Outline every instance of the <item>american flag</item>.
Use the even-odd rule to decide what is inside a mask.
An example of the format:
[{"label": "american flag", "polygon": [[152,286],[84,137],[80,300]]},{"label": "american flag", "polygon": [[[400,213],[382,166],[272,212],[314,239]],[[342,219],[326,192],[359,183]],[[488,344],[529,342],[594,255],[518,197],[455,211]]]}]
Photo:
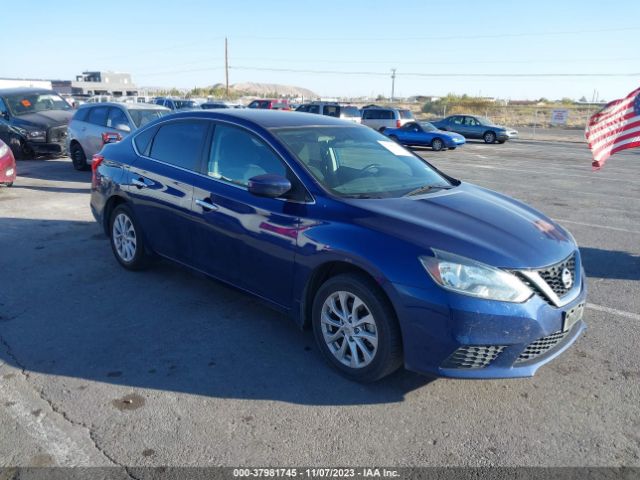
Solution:
[{"label": "american flag", "polygon": [[600,169],[608,158],[615,153],[627,149],[640,146],[640,87],[624,98],[610,102],[600,111],[591,117],[585,131],[585,136],[594,158],[592,165],[594,170]]}]

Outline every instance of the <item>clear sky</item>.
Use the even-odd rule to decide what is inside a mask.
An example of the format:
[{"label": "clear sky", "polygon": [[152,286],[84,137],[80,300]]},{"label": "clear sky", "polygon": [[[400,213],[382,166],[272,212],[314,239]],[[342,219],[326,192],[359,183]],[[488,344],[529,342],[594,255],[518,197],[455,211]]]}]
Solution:
[{"label": "clear sky", "polygon": [[[473,0],[334,1],[274,0],[269,1],[143,0],[88,0],[24,1],[4,0],[0,41],[0,77],[71,79],[83,70],[111,70],[129,72],[139,86],[192,87],[224,82],[224,36],[229,38],[230,83],[250,81],[287,84],[306,87],[323,96],[391,95],[391,68],[397,68],[396,96],[443,95],[451,92],[516,99],[592,97],[596,89],[600,98],[608,100],[623,96],[640,85],[640,0],[527,1]],[[636,74],[632,76],[584,77],[480,77],[471,74],[577,74]],[[463,74],[459,76],[432,77],[424,74]]]}]

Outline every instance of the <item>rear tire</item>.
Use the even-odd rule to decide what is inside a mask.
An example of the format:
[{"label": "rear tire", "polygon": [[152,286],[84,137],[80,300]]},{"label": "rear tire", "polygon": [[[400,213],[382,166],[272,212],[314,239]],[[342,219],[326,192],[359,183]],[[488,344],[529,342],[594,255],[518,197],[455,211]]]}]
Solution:
[{"label": "rear tire", "polygon": [[484,133],[483,138],[485,143],[490,144],[494,143],[496,140],[496,135],[494,132],[490,131]]},{"label": "rear tire", "polygon": [[129,270],[141,270],[147,268],[150,263],[150,257],[147,250],[142,232],[129,206],[122,204],[116,207],[111,214],[109,225],[109,234],[111,246],[114,254],[119,263],[125,268]]},{"label": "rear tire", "polygon": [[439,138],[434,138],[431,143],[431,148],[435,151],[441,151],[444,147],[444,142]]},{"label": "rear tire", "polygon": [[381,127],[377,130],[381,133],[383,133],[386,128],[387,127],[382,126],[384,127]]},{"label": "rear tire", "polygon": [[317,292],[312,307],[312,321],[315,339],[326,361],[339,371],[342,375],[352,380],[365,383],[376,381],[392,373],[402,365],[403,359],[400,329],[394,312],[383,291],[371,280],[363,274],[352,274],[348,273],[335,276],[326,281]]},{"label": "rear tire", "polygon": [[7,182],[9,183],[5,183],[3,184],[7,187],[12,187],[14,182]]},{"label": "rear tire", "polygon": [[74,168],[79,171],[84,171],[88,170],[88,166],[86,160],[86,156],[81,146],[77,143],[73,143],[70,147],[70,155]]}]

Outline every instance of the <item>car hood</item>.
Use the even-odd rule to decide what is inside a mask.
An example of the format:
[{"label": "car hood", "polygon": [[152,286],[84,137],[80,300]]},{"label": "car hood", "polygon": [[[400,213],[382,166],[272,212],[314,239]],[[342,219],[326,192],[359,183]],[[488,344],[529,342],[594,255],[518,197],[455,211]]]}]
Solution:
[{"label": "car hood", "polygon": [[59,110],[51,110],[35,113],[25,114],[13,117],[12,123],[16,126],[25,127],[32,127],[47,128],[64,125],[67,125],[70,121],[73,115],[73,111]]},{"label": "car hood", "polygon": [[464,256],[491,265],[504,268],[537,268],[550,265],[567,257],[577,248],[570,234],[543,214],[520,202],[492,191],[466,183],[453,188],[419,196],[387,199],[353,200],[352,204],[361,210],[362,216],[354,220],[360,224],[414,244],[427,252],[433,248]]}]

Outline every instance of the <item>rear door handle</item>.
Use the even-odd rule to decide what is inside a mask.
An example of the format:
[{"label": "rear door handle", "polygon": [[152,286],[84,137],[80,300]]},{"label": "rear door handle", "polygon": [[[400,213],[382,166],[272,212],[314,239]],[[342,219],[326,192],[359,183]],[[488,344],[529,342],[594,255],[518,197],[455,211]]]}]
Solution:
[{"label": "rear door handle", "polygon": [[148,186],[148,185],[141,176],[140,178],[136,178],[132,179],[131,183],[135,186],[140,189],[149,187]]},{"label": "rear door handle", "polygon": [[194,202],[201,207],[206,211],[215,211],[219,210],[219,206],[206,199],[204,200],[198,199]]}]

